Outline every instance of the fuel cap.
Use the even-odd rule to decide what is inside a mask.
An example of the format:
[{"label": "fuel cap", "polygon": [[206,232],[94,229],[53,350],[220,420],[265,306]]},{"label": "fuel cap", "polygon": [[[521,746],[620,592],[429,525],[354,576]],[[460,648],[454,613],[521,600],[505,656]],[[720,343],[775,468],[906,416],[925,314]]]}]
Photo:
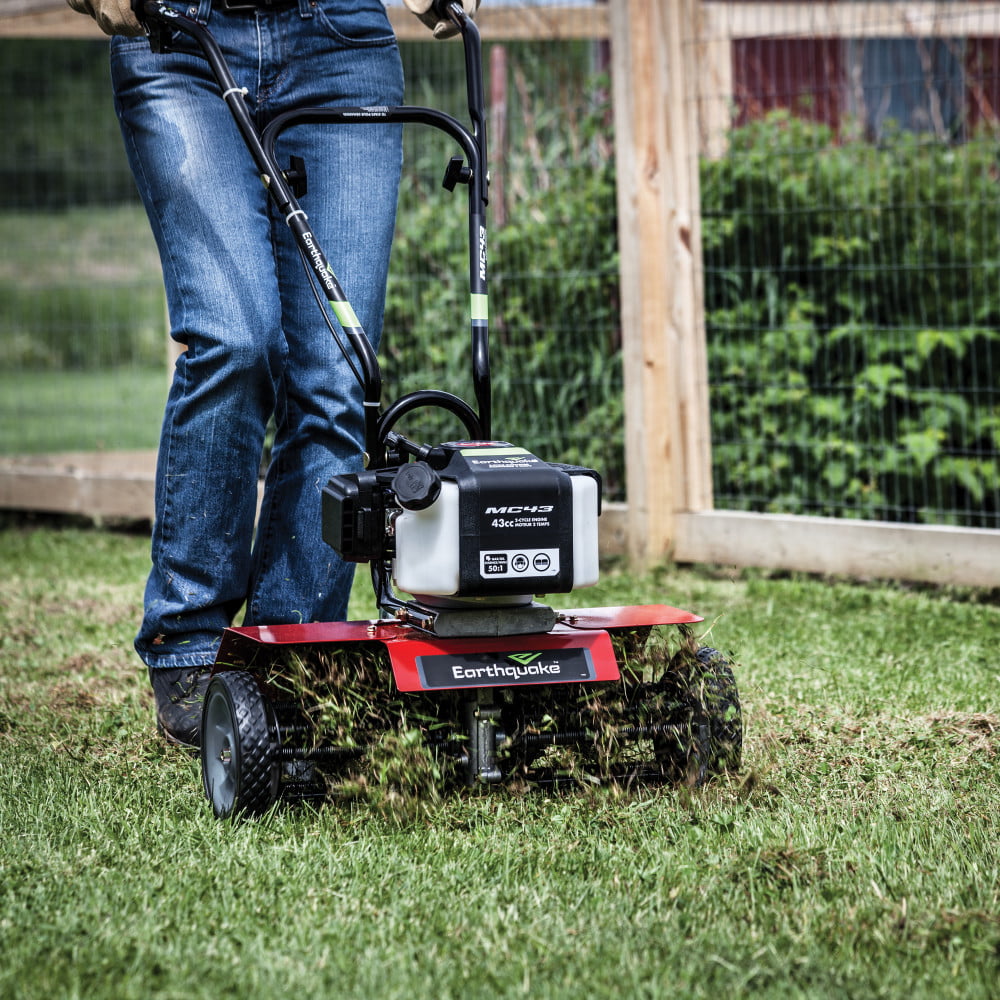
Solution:
[{"label": "fuel cap", "polygon": [[438,497],[441,490],[441,480],[437,473],[424,461],[417,461],[400,467],[392,481],[392,489],[400,506],[407,510],[416,511],[427,509]]}]

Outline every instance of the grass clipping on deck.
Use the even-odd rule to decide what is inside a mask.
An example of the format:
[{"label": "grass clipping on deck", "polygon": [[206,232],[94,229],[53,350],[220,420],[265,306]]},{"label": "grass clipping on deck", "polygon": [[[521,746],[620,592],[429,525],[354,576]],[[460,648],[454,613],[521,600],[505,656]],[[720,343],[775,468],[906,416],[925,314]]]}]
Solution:
[{"label": "grass clipping on deck", "polygon": [[[465,703],[478,695],[473,691],[398,692],[385,646],[375,642],[291,647],[256,672],[273,699],[294,707],[301,746],[342,748],[344,756],[332,763],[324,757],[323,774],[330,797],[366,800],[393,817],[411,817],[441,800],[444,791],[464,785]],[[533,685],[478,690],[478,694],[500,708],[504,739],[498,752],[509,784],[524,787],[540,772],[569,787],[626,782],[651,764],[666,769],[665,778],[694,784],[690,763],[692,740],[674,736],[655,741],[621,735],[636,725],[693,718],[691,696],[704,700],[706,690],[696,639],[686,625],[624,630],[611,635],[622,679],[611,683]],[[547,746],[547,733],[586,733],[578,743]],[[740,736],[733,725],[729,738]]]}]

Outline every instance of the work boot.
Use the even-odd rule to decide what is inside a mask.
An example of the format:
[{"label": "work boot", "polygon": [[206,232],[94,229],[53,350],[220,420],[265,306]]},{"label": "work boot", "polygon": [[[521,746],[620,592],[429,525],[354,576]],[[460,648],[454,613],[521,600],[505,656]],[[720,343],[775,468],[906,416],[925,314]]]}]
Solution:
[{"label": "work boot", "polygon": [[202,705],[212,670],[207,667],[149,668],[149,678],[155,695],[157,727],[168,743],[190,749],[200,749]]}]

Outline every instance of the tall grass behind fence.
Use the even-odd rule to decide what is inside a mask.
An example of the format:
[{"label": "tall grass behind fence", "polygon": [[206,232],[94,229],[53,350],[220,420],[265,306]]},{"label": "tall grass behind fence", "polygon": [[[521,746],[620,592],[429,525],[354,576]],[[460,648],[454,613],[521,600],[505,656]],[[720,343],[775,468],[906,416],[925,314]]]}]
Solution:
[{"label": "tall grass behind fence", "polygon": [[[830,38],[826,19],[809,30],[782,28],[781,17],[762,14],[751,35],[733,38],[727,94],[709,94],[709,103],[725,100],[732,129],[701,162],[705,300],[710,371],[715,505],[720,508],[997,528],[1000,524],[1000,110],[1000,39],[967,35],[960,4],[936,4],[934,20],[899,36],[872,16],[904,5],[835,5],[848,31]],[[720,14],[714,30],[728,34],[734,27]]]}]

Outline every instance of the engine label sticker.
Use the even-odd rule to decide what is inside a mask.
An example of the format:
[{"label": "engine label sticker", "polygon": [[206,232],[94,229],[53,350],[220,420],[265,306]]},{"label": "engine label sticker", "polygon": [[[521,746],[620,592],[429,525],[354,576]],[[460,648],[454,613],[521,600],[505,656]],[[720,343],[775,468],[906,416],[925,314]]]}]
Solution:
[{"label": "engine label sticker", "polygon": [[546,549],[520,549],[508,551],[488,550],[480,552],[480,574],[485,579],[516,579],[522,577],[555,576],[560,572],[559,548]]},{"label": "engine label sticker", "polygon": [[596,674],[590,650],[583,646],[534,651],[463,653],[416,656],[416,661],[423,687],[429,689],[579,682],[595,680]]}]

